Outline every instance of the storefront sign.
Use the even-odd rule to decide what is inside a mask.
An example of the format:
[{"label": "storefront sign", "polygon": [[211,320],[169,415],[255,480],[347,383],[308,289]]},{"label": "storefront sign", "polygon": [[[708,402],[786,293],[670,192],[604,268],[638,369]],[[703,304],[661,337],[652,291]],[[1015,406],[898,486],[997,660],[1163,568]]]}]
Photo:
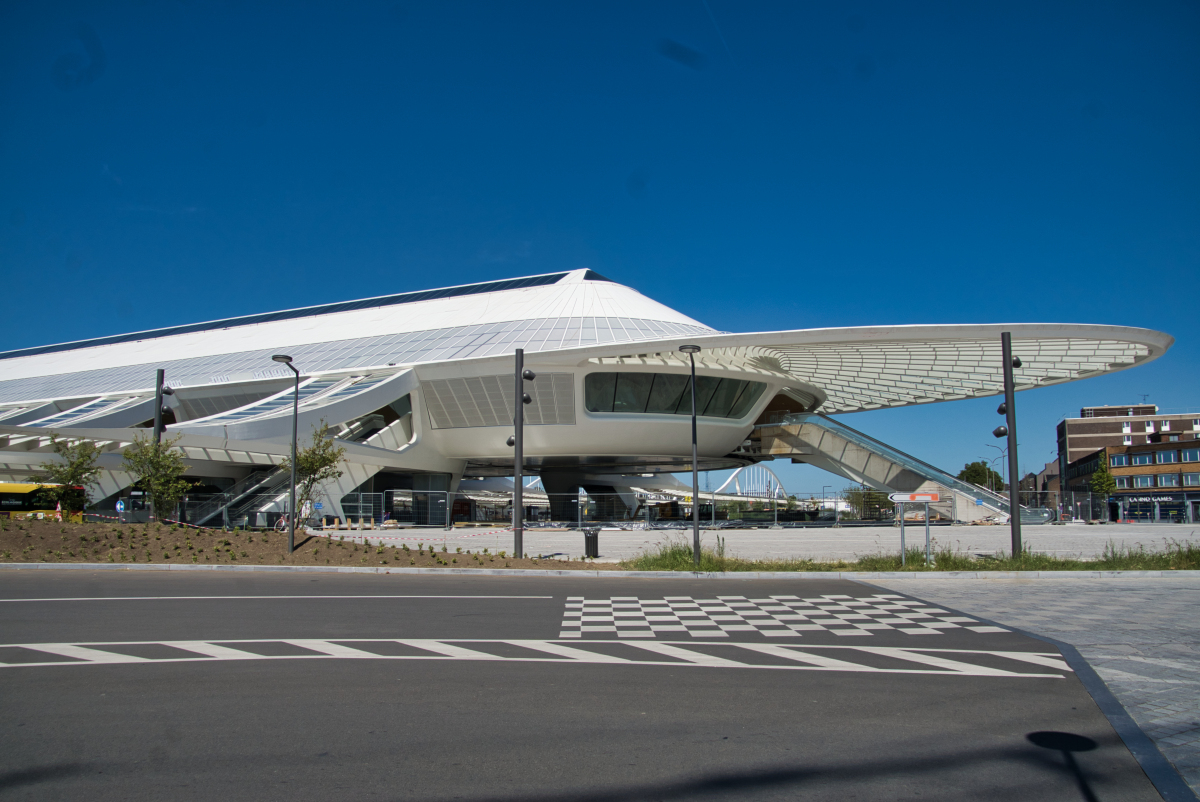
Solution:
[{"label": "storefront sign", "polygon": [[1119,496],[1120,499],[1128,503],[1180,502],[1185,499],[1180,495],[1165,495],[1122,496]]}]

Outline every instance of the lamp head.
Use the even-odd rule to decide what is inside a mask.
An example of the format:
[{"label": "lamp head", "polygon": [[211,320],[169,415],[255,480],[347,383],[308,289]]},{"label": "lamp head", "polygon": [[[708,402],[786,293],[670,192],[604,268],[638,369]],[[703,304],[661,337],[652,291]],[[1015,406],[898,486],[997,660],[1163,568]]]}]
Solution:
[{"label": "lamp head", "polygon": [[701,352],[701,347],[697,345],[691,344],[687,344],[679,347],[677,350],[683,353],[689,354],[693,354]]},{"label": "lamp head", "polygon": [[281,363],[290,364],[292,361],[292,357],[285,355],[273,355],[271,360]]}]

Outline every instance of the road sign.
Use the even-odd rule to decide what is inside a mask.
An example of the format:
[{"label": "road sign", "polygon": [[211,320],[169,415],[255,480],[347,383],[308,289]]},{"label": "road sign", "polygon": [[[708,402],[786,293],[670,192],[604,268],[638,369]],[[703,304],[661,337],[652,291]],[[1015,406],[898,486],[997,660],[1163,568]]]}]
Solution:
[{"label": "road sign", "polygon": [[896,502],[934,503],[940,500],[940,493],[893,493],[889,495],[889,500]]},{"label": "road sign", "polygon": [[319,510],[323,509],[323,503],[321,502],[317,502],[313,505],[315,509]]},{"label": "road sign", "polygon": [[975,500],[975,505],[978,506],[983,506],[983,500],[979,498],[978,498],[976,499]]},{"label": "road sign", "polygon": [[116,503],[116,508],[115,508],[117,512],[124,512],[125,508],[124,500],[118,500]]}]

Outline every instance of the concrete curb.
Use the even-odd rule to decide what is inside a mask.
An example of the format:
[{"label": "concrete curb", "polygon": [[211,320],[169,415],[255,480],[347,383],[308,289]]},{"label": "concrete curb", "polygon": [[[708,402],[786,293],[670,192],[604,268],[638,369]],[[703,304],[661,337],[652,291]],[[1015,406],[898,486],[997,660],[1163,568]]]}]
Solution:
[{"label": "concrete curb", "polygon": [[91,570],[297,572],[494,576],[531,576],[546,577],[684,579],[838,579],[857,580],[884,579],[1024,579],[1094,579],[1193,578],[1200,577],[1200,570],[1126,571],[932,572],[710,572],[629,571],[528,569],[432,568],[328,566],[155,564],[118,563],[0,563],[0,570]]}]

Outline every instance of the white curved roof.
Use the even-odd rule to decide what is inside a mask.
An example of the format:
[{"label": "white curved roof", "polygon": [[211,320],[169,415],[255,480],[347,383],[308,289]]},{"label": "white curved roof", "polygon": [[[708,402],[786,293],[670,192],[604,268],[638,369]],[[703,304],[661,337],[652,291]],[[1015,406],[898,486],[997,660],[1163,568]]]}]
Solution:
[{"label": "white curved roof", "polygon": [[[1001,332],[1012,332],[1014,355],[1020,358],[1023,366],[1013,371],[1017,390],[1056,384],[1122,370],[1159,358],[1175,341],[1165,333],[1140,328],[1082,324],[1013,323],[1007,324],[920,325],[835,328],[732,334],[718,333],[673,339],[656,344],[655,352],[666,353],[687,342],[702,346],[697,365],[701,369],[707,359],[718,365],[723,358],[744,359],[793,376],[800,382],[819,389],[826,397],[820,408],[825,413],[842,413],[1002,394]],[[581,359],[619,355],[612,345],[570,351]]]},{"label": "white curved roof", "polygon": [[456,364],[502,359],[521,346],[531,355],[575,358],[618,357],[632,350],[668,353],[687,341],[701,345],[700,365],[729,356],[792,376],[824,398],[821,410],[834,413],[920,404],[1001,393],[1000,333],[1010,331],[1023,366],[1015,372],[1019,389],[1058,383],[1124,369],[1161,357],[1174,341],[1169,335],[1145,329],[1079,324],[1007,324],[862,327],[734,334],[721,333],[636,292],[585,269],[576,271],[377,298],[0,354],[0,403],[106,394],[150,389],[155,368],[166,368],[169,382],[177,387],[292,376],[289,370],[269,361],[272,353],[289,353],[304,373],[364,368],[394,368],[452,362]]},{"label": "white curved roof", "polygon": [[364,367],[408,365],[506,353],[518,347],[536,351],[712,332],[710,328],[635,291],[585,269],[560,273],[266,314],[0,354],[0,403],[152,389],[155,368],[166,368],[172,386],[193,386],[243,380],[291,377],[290,371],[270,361],[271,354],[288,353],[305,373]]}]

